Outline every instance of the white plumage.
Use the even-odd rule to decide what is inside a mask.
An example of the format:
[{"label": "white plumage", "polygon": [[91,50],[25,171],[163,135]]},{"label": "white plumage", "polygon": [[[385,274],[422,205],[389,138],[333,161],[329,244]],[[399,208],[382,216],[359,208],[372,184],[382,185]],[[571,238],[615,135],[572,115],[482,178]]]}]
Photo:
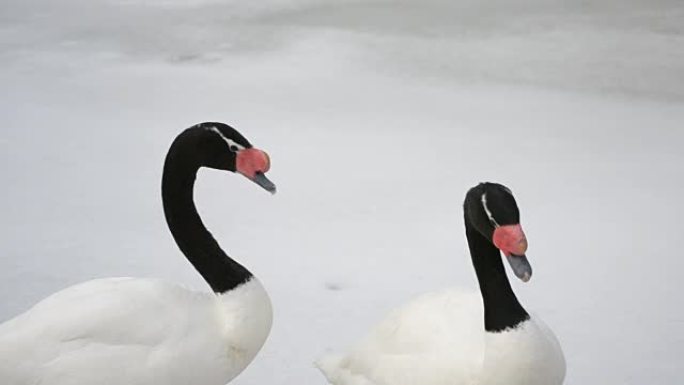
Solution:
[{"label": "white plumage", "polygon": [[140,384],[186,385],[190,384],[223,385],[242,371],[252,360],[266,340],[271,326],[271,307],[268,295],[256,278],[222,295],[192,291],[171,283],[154,279],[108,278],[85,282],[55,293],[19,316],[0,325],[0,371],[2,385],[72,385],[95,384],[103,385]]},{"label": "white plumage", "polygon": [[483,326],[483,314],[482,299],[479,293],[448,289],[438,292],[428,293],[394,310],[383,320],[359,343],[344,355],[328,354],[319,359],[316,364],[331,384],[338,385],[548,385],[561,384],[565,374],[565,362],[559,343],[549,328],[534,316],[516,328],[498,333],[485,333]]}]

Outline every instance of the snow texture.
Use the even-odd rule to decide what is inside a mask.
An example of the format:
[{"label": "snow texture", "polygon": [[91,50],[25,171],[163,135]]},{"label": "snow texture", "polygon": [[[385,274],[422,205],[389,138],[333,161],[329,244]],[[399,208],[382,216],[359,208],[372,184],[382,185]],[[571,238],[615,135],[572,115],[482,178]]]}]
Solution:
[{"label": "snow texture", "polygon": [[680,0],[518,1],[347,1],[273,0],[255,2],[206,0],[63,0],[4,0],[0,5],[0,174],[0,319],[8,319],[57,290],[92,278],[115,276],[159,277],[200,289],[206,286],[177,249],[164,223],[160,198],[161,165],[168,146],[179,131],[197,122],[216,120],[231,124],[272,157],[271,178],[280,190],[274,197],[240,177],[214,171],[200,171],[195,197],[206,224],[228,252],[247,265],[268,289],[274,304],[274,328],[263,350],[234,384],[324,384],[324,378],[311,364],[322,352],[349,347],[392,308],[422,293],[451,286],[476,289],[464,234],[461,205],[466,189],[483,180],[497,181],[511,187],[520,206],[535,275],[529,283],[512,283],[522,302],[542,317],[559,337],[567,357],[569,385],[642,384],[670,385],[681,382],[680,364],[684,353],[684,308],[681,301],[683,259],[678,255],[684,190],[684,5]]}]

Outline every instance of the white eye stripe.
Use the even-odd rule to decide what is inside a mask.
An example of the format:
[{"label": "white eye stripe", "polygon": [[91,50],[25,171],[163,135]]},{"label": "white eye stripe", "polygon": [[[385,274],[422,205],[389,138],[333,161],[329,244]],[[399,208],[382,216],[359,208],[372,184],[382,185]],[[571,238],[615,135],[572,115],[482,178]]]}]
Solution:
[{"label": "white eye stripe", "polygon": [[487,202],[486,193],[482,193],[481,199],[482,205],[489,220],[495,227],[499,227],[499,225],[493,216],[487,205]]},{"label": "white eye stripe", "polygon": [[[245,148],[245,147],[234,141],[224,136],[222,132],[215,127],[211,126],[213,127],[208,127],[207,129],[216,133],[227,143],[230,151],[235,152],[246,149]],[[234,148],[238,148],[235,151]]]}]

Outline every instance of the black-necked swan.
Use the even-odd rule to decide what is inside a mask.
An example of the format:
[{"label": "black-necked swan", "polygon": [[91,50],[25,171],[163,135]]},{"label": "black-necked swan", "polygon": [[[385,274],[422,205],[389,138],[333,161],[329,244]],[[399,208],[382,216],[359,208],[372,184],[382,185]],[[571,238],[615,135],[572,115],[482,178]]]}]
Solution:
[{"label": "black-necked swan", "polygon": [[238,172],[273,193],[276,187],[264,175],[271,165],[266,153],[255,148],[236,129],[221,123],[202,123],[185,130],[173,141],[165,160],[162,182],[162,200],[167,223],[179,248],[211,287],[213,292],[192,291],[175,284],[155,279],[123,278],[96,279],[64,289],[43,300],[24,313],[0,325],[0,384],[7,385],[185,385],[191,384],[225,385],[246,367],[262,347],[270,331],[272,320],[271,302],[263,286],[247,269],[224,253],[202,222],[193,203],[193,189],[197,171],[202,167]]},{"label": "black-necked swan", "polygon": [[552,332],[538,317],[530,315],[521,305],[513,292],[507,277],[500,253],[504,254],[516,276],[525,281],[530,279],[532,270],[526,257],[527,241],[520,224],[518,207],[510,189],[495,183],[481,183],[468,191],[464,204],[465,229],[472,261],[481,291],[473,293],[453,289],[424,295],[393,311],[371,331],[367,337],[345,354],[327,354],[316,363],[332,385],[561,385],[565,376],[565,360],[560,344]]}]

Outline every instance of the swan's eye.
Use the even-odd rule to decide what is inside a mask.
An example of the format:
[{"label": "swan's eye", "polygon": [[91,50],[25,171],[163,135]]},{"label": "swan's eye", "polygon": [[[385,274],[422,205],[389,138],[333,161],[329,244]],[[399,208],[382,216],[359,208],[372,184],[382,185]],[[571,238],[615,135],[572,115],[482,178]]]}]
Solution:
[{"label": "swan's eye", "polygon": [[230,151],[236,153],[241,150],[245,149],[245,147],[239,144],[223,135],[223,133],[215,127],[208,127],[207,129],[219,135],[220,138],[227,144]]}]

